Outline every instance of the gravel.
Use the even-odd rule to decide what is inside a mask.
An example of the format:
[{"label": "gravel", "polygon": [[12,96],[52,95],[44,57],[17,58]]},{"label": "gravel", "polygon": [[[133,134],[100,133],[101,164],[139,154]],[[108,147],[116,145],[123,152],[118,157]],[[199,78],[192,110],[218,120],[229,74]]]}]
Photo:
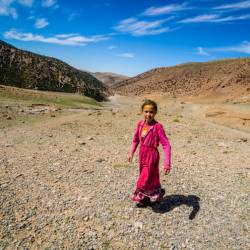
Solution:
[{"label": "gravel", "polygon": [[[0,249],[153,249],[250,249],[249,232],[250,197],[249,180],[250,159],[249,154],[250,135],[233,129],[226,129],[222,126],[213,126],[195,113],[186,113],[180,102],[161,104],[161,108],[156,118],[163,123],[172,145],[172,169],[169,176],[163,175],[163,152],[160,145],[161,163],[161,184],[167,191],[162,203],[140,208],[136,207],[131,201],[131,195],[134,189],[138,172],[138,160],[136,155],[130,165],[127,158],[136,121],[141,118],[137,115],[140,104],[140,98],[132,100],[123,98],[123,104],[118,106],[107,106],[100,112],[85,110],[65,116],[54,117],[42,123],[23,124],[15,127],[2,129],[0,133]],[[180,117],[177,124],[167,113]]]}]

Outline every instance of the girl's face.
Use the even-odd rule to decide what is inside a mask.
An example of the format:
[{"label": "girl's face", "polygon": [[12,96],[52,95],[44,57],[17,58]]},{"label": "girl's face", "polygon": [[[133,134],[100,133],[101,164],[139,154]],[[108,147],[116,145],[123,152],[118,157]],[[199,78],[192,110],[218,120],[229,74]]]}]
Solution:
[{"label": "girl's face", "polygon": [[147,124],[148,124],[153,121],[154,118],[156,114],[156,112],[153,106],[151,105],[146,105],[143,107],[143,111],[142,112],[144,116],[144,118]]}]

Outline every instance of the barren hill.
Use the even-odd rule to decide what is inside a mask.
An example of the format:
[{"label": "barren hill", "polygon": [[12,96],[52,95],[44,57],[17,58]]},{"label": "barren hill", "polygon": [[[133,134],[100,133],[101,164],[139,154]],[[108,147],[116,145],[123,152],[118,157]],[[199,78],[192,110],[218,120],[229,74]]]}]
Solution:
[{"label": "barren hill", "polygon": [[0,83],[6,85],[19,87],[23,88],[45,90],[54,91],[69,92],[73,93],[78,92],[82,94],[96,99],[97,100],[103,100],[105,97],[105,93],[107,89],[102,82],[97,79],[87,72],[81,71],[72,67],[64,62],[57,59],[36,54],[31,52],[18,49],[0,40]]},{"label": "barren hill", "polygon": [[96,73],[91,73],[92,75],[102,82],[108,86],[111,86],[119,82],[129,79],[129,77],[127,76],[114,73],[108,72],[94,72]]},{"label": "barren hill", "polygon": [[169,93],[173,95],[194,95],[220,91],[226,91],[230,92],[235,91],[246,92],[250,93],[250,58],[242,58],[240,59],[231,59],[201,63],[191,63],[179,65],[172,67],[167,67],[157,68],[144,73],[114,85],[110,89],[115,93],[123,95],[140,95],[155,92]]}]

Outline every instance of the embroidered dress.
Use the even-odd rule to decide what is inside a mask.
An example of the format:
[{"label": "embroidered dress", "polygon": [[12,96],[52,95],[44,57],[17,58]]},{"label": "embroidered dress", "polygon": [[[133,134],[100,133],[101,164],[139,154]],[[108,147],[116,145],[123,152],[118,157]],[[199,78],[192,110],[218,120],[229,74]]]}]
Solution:
[{"label": "embroidered dress", "polygon": [[137,124],[136,130],[133,136],[133,140],[131,148],[130,153],[134,154],[138,144],[140,144],[139,153],[139,176],[137,180],[137,186],[132,198],[135,202],[139,203],[143,203],[150,200],[152,202],[159,201],[165,195],[165,190],[161,188],[160,180],[159,175],[159,164],[160,156],[157,147],[159,146],[159,142],[162,144],[164,153],[164,169],[170,169],[171,163],[171,147],[163,127],[160,123],[155,120],[153,120],[151,124],[147,127],[144,121],[139,121]]}]

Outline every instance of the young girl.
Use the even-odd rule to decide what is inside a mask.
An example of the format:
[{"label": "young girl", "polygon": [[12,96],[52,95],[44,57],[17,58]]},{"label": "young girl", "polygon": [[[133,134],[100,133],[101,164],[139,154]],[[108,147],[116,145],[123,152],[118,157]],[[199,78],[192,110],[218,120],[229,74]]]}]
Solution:
[{"label": "young girl", "polygon": [[128,161],[131,162],[134,154],[136,150],[138,144],[140,143],[139,155],[139,176],[137,182],[137,187],[132,197],[133,201],[140,205],[145,205],[149,202],[159,202],[166,192],[161,187],[159,176],[159,153],[157,147],[159,146],[159,142],[161,143],[164,151],[165,160],[164,161],[164,166],[165,174],[168,174],[170,172],[171,164],[171,147],[167,137],[164,130],[163,125],[155,120],[154,118],[157,112],[157,105],[154,101],[150,100],[146,100],[142,105],[141,110],[144,117],[144,120],[137,122],[137,126],[133,136],[132,144],[130,152],[128,157]]}]

